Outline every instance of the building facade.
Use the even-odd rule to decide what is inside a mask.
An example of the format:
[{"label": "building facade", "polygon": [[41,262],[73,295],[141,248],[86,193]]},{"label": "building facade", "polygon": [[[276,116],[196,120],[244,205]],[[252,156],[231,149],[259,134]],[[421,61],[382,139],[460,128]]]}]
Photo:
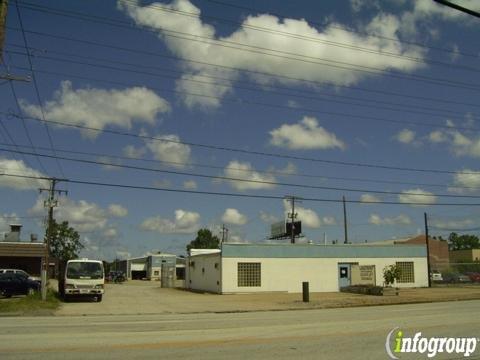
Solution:
[{"label": "building facade", "polygon": [[383,286],[383,268],[396,263],[402,270],[402,279],[395,285],[399,287],[428,287],[426,247],[421,245],[385,246],[293,244],[223,244],[220,252],[194,255],[188,257],[186,287],[193,290],[226,294],[231,293],[276,292],[302,292],[302,282],[309,282],[310,292],[337,292],[344,286],[352,285],[351,269],[353,265],[368,266],[374,271],[374,284]]},{"label": "building facade", "polygon": [[479,262],[480,260],[480,249],[471,249],[467,250],[451,250],[449,254],[450,254],[450,262],[453,263],[468,263]]}]

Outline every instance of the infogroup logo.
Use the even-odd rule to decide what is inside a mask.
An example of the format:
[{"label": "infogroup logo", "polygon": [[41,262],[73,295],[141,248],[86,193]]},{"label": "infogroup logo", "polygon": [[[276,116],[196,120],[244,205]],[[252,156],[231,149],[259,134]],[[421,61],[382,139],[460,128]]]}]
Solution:
[{"label": "infogroup logo", "polygon": [[[406,337],[404,333],[397,327],[389,332],[386,338],[385,348],[388,355],[391,359],[399,359],[398,355],[402,353],[411,353],[426,354],[428,358],[432,358],[440,353],[444,353],[462,355],[468,357],[475,352],[478,343],[480,339],[473,337],[463,337],[459,338],[449,337],[429,337],[431,338],[422,337],[422,332],[416,332],[413,337]],[[395,336],[394,340],[392,345],[392,336]]]}]

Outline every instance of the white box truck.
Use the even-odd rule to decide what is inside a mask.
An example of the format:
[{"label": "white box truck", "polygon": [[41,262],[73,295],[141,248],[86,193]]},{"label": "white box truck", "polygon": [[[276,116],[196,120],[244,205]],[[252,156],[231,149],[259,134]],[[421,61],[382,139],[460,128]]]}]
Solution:
[{"label": "white box truck", "polygon": [[104,270],[102,261],[86,259],[74,259],[60,264],[59,281],[59,291],[61,296],[67,301],[74,296],[90,297],[98,302],[102,301],[103,293],[104,295],[105,279]]}]

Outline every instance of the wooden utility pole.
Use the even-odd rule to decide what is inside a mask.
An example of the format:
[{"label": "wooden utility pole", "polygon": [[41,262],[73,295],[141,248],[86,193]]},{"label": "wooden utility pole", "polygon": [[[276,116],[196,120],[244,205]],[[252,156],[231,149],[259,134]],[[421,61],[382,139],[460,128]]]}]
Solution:
[{"label": "wooden utility pole", "polygon": [[431,275],[430,257],[429,244],[429,240],[428,221],[427,214],[425,211],[424,215],[425,231],[426,242],[427,256],[427,262],[428,282],[428,286],[431,287]]},{"label": "wooden utility pole", "polygon": [[347,222],[346,204],[345,196],[343,196],[343,205],[344,223],[344,244],[348,244],[348,239]]},{"label": "wooden utility pole", "polygon": [[53,211],[54,207],[58,206],[58,202],[55,198],[55,194],[59,194],[59,195],[63,193],[67,194],[67,190],[57,190],[56,187],[57,183],[62,180],[55,178],[50,178],[50,187],[47,189],[43,188],[39,189],[40,193],[44,191],[48,191],[48,198],[44,201],[44,205],[48,210],[48,216],[46,234],[45,242],[46,244],[43,267],[42,270],[42,286],[41,290],[42,296],[42,300],[46,300],[47,290],[48,275],[49,265],[49,258],[50,246],[52,239],[54,235],[53,230],[53,224],[54,220],[53,215]]},{"label": "wooden utility pole", "polygon": [[6,21],[8,6],[8,0],[0,0],[0,60],[3,60],[3,50],[5,39],[6,25]]}]

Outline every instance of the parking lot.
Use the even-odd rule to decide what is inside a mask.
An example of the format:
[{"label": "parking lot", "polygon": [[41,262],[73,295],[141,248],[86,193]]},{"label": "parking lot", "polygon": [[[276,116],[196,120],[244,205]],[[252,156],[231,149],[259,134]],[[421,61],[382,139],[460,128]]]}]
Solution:
[{"label": "parking lot", "polygon": [[282,293],[271,293],[220,295],[207,293],[196,293],[180,289],[171,289],[161,288],[159,282],[141,281],[129,281],[122,284],[106,284],[106,291],[102,302],[98,303],[84,300],[80,300],[62,304],[60,308],[55,314],[59,316],[66,315],[141,314],[172,314],[218,312],[233,312],[279,310],[314,308],[328,308],[392,304],[480,299],[480,286],[476,285],[440,286],[434,288],[402,289],[399,296],[376,296],[342,293],[311,293],[309,303],[302,303],[302,294]]}]

